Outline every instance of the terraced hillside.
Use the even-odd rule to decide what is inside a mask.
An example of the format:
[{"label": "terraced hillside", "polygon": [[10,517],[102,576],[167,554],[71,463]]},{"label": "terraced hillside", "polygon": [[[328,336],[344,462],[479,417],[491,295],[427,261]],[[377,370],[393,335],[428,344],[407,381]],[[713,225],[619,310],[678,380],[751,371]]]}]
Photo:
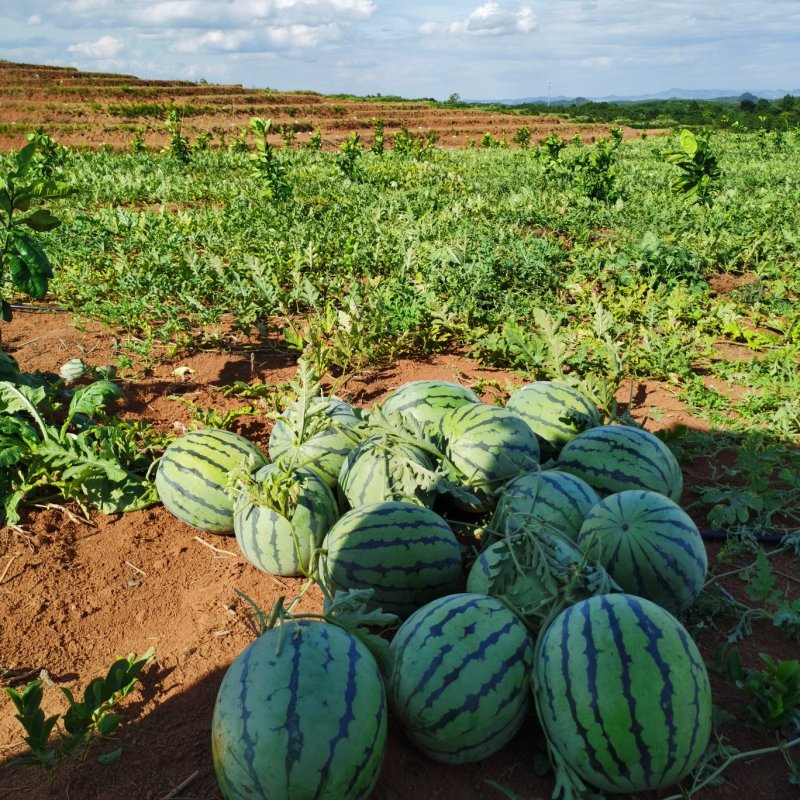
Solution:
[{"label": "terraced hillside", "polygon": [[[480,141],[485,133],[510,140],[522,125],[529,127],[534,142],[555,130],[565,139],[577,133],[585,139],[607,135],[607,128],[572,123],[555,117],[535,117],[450,107],[431,100],[405,100],[377,97],[363,99],[321,95],[311,91],[286,92],[174,80],[142,80],[131,75],[82,72],[70,67],[53,67],[0,61],[0,149],[7,150],[20,146],[26,133],[42,125],[50,136],[67,146],[127,148],[137,130],[148,147],[162,147],[167,141],[166,116],[173,106],[180,112],[183,134],[193,141],[203,132],[212,134],[212,148],[233,140],[253,115],[272,119],[277,131],[282,126],[295,132],[298,145],[306,142],[315,130],[320,129],[324,147],[335,147],[354,131],[359,132],[365,144],[371,144],[375,119],[384,120],[389,146],[403,125],[414,136],[430,136],[442,147],[458,147]],[[641,135],[632,129],[625,132],[628,137]]]}]

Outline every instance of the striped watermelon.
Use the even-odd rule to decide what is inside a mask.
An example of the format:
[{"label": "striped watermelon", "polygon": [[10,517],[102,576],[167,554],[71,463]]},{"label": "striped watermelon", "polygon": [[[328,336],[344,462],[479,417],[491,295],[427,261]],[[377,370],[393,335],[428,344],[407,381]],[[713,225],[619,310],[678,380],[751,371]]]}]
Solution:
[{"label": "striped watermelon", "polygon": [[557,529],[573,541],[577,541],[578,534],[589,509],[600,500],[595,490],[583,480],[571,474],[556,470],[528,472],[507,483],[500,493],[500,498],[489,527],[496,535],[512,536],[519,532]]},{"label": "striped watermelon", "polygon": [[161,501],[169,511],[182,521],[203,531],[215,533],[230,533],[233,529],[233,501],[227,490],[229,476],[236,468],[249,463],[254,471],[266,463],[266,458],[256,445],[233,432],[215,429],[202,429],[189,432],[171,442],[159,462],[155,480],[155,484]]},{"label": "striped watermelon", "polygon": [[612,493],[632,489],[641,489],[659,492],[679,503],[683,485],[682,474],[677,460],[666,444],[651,433],[640,428],[618,425],[607,425],[589,429],[579,434],[564,446],[558,457],[558,469],[578,476],[602,493]]},{"label": "striped watermelon", "polygon": [[338,482],[339,496],[344,508],[348,505],[352,508],[386,500],[401,500],[427,506],[433,506],[435,494],[432,490],[434,483],[432,476],[433,465],[424,450],[409,444],[397,442],[392,436],[376,434],[361,442],[348,453],[343,462]]},{"label": "striped watermelon", "polygon": [[472,403],[451,409],[444,414],[440,422],[440,434],[444,440],[445,454],[451,467],[455,482],[475,493],[476,502],[467,510],[488,511],[495,503],[494,493],[507,481],[536,467],[539,462],[539,449],[536,437],[531,429],[520,417],[505,409],[482,403]]},{"label": "striped watermelon", "polygon": [[309,467],[319,473],[331,489],[335,488],[342,464],[347,454],[362,438],[354,429],[360,422],[350,405],[334,397],[319,397],[314,400],[319,406],[303,431],[297,432],[292,428],[299,410],[296,405],[288,408],[276,422],[270,435],[268,450],[272,461],[286,467]]},{"label": "striped watermelon", "polygon": [[589,558],[602,565],[624,591],[649,599],[675,614],[687,609],[701,591],[705,581],[708,566],[706,549],[697,527],[689,516],[673,501],[657,492],[630,490],[610,495],[591,509],[581,529],[578,542]]},{"label": "striped watermelon", "polygon": [[523,386],[509,397],[506,408],[522,417],[537,435],[543,456],[551,457],[557,454],[566,442],[582,431],[601,424],[599,413],[594,404],[579,391],[563,381],[537,381]]},{"label": "striped watermelon", "polygon": [[711,693],[706,669],[696,645],[682,625],[668,611],[646,599],[627,594],[594,595],[567,608],[548,627],[538,642],[533,680],[540,720],[553,749],[584,781],[605,792],[623,794],[660,789],[676,783],[690,772],[706,748],[711,729]]},{"label": "striped watermelon", "polygon": [[410,740],[428,756],[443,763],[458,764],[480,760],[496,752],[506,744],[520,728],[530,707],[530,677],[534,655],[532,639],[520,619],[498,600],[480,594],[466,593],[446,596],[432,602],[415,612],[399,629],[390,646],[391,668],[387,683],[390,706]]},{"label": "striped watermelon", "polygon": [[362,506],[345,513],[331,528],[323,543],[322,578],[331,591],[353,589],[375,589],[369,608],[382,607],[384,611],[406,617],[425,603],[456,590],[462,576],[462,562],[460,548],[452,530],[442,518],[428,508],[405,502],[388,501]]},{"label": "striped watermelon", "polygon": [[254,475],[255,485],[240,492],[234,507],[234,530],[239,547],[246,559],[257,568],[275,575],[294,576],[308,573],[311,556],[338,517],[338,508],[333,493],[318,473],[306,468],[287,471],[275,464],[267,464]]},{"label": "striped watermelon", "polygon": [[212,758],[220,790],[226,800],[367,800],[378,780],[388,731],[384,684],[374,657],[357,638],[337,626],[315,621],[290,621],[252,641],[232,663],[220,685],[212,720]]},{"label": "striped watermelon", "polygon": [[481,400],[473,391],[457,383],[440,380],[422,380],[404,384],[387,398],[381,407],[384,416],[393,424],[414,435],[421,429],[426,438],[436,433],[442,416],[447,410],[469,403],[477,403]]}]

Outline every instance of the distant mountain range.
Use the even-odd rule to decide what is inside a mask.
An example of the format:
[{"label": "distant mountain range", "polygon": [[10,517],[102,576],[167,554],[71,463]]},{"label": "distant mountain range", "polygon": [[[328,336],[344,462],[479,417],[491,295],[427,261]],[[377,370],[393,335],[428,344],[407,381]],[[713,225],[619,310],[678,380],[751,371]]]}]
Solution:
[{"label": "distant mountain range", "polygon": [[732,100],[751,99],[756,100],[760,98],[771,100],[779,99],[788,94],[795,96],[800,96],[800,89],[791,90],[758,90],[752,91],[711,89],[695,90],[674,88],[657,93],[632,96],[612,95],[601,97],[592,97],[544,96],[513,99],[503,99],[476,101],[509,105],[534,104],[571,105],[590,101],[595,102],[623,103],[650,100],[683,99],[712,100]]}]

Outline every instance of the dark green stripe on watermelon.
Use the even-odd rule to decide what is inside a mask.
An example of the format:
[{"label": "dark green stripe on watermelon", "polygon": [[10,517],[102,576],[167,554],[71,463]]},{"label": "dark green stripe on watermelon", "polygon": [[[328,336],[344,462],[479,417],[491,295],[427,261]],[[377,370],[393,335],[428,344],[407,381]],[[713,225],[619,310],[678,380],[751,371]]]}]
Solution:
[{"label": "dark green stripe on watermelon", "polygon": [[645,599],[625,594],[593,596],[564,610],[539,638],[533,681],[541,720],[551,744],[563,759],[587,783],[605,792],[626,794],[663,788],[680,780],[694,767],[704,750],[711,731],[711,695],[706,671],[696,647],[682,626],[668,611]]},{"label": "dark green stripe on watermelon", "polygon": [[229,431],[213,429],[204,429],[187,433],[170,443],[161,459],[156,473],[155,484],[162,503],[177,517],[188,524],[207,532],[228,533],[233,530],[233,502],[226,489],[230,473],[250,460],[254,470],[267,463],[263,453],[247,439]]},{"label": "dark green stripe on watermelon", "polygon": [[523,624],[513,613],[494,598],[468,593],[439,598],[418,611],[402,625],[391,645],[392,666],[388,682],[390,701],[395,714],[412,742],[431,758],[454,764],[478,760],[498,751],[518,730],[527,712],[529,701],[528,681],[533,659],[532,641]]},{"label": "dark green stripe on watermelon", "polygon": [[430,600],[453,591],[458,587],[463,572],[460,548],[452,530],[442,518],[429,509],[402,501],[387,501],[362,506],[343,515],[331,528],[323,543],[322,577],[332,591],[371,588],[375,591],[369,606],[405,617]]},{"label": "dark green stripe on watermelon", "polygon": [[335,626],[315,621],[296,621],[271,630],[249,645],[231,665],[221,684],[212,722],[212,756],[220,788],[226,800],[296,800],[303,797],[324,800],[367,800],[378,778],[386,740],[386,701],[382,678],[371,654],[357,638]]}]

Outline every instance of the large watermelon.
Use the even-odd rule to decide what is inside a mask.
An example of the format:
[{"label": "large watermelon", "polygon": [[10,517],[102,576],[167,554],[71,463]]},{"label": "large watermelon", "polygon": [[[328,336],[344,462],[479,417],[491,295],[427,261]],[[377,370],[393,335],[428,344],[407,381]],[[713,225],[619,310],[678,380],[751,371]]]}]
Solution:
[{"label": "large watermelon", "polygon": [[536,471],[523,474],[506,484],[500,492],[499,501],[489,527],[494,535],[512,536],[520,532],[535,532],[539,530],[558,530],[575,542],[588,511],[600,500],[594,489],[583,480],[571,474],[556,470]]},{"label": "large watermelon", "polygon": [[538,642],[533,682],[541,722],[553,749],[584,781],[605,792],[625,795],[671,786],[689,773],[705,750],[711,730],[711,693],[707,672],[697,647],[682,625],[669,612],[648,600],[627,594],[594,595],[567,608],[546,629]]},{"label": "large watermelon", "polygon": [[656,491],[679,503],[683,483],[682,474],[677,460],[666,444],[650,432],[636,427],[617,425],[606,425],[589,429],[579,434],[565,445],[558,456],[558,469],[578,476],[602,493],[612,493],[632,489],[642,489]]},{"label": "large watermelon", "polygon": [[566,443],[582,431],[601,424],[599,412],[593,403],[579,391],[563,381],[538,381],[522,386],[509,397],[506,408],[522,417],[537,435],[543,456],[555,456]]},{"label": "large watermelon", "polygon": [[266,458],[256,445],[233,432],[215,429],[203,429],[189,432],[171,442],[159,462],[155,483],[161,501],[171,513],[184,522],[203,531],[215,533],[230,533],[233,529],[233,501],[227,489],[230,474],[237,468],[248,464],[255,470],[266,464]]},{"label": "large watermelon", "polygon": [[440,762],[458,764],[479,760],[496,752],[515,735],[528,713],[530,697],[529,682],[533,661],[533,643],[524,625],[517,616],[496,599],[478,594],[467,593],[446,596],[432,602],[417,611],[400,627],[390,646],[392,661],[387,687],[392,710],[412,742],[427,755]]},{"label": "large watermelon", "polygon": [[452,530],[440,516],[427,508],[402,501],[387,501],[362,506],[347,512],[331,528],[323,543],[322,579],[331,591],[353,589],[375,589],[369,608],[382,607],[384,611],[406,617],[425,603],[456,590],[462,575],[462,561],[460,548]]},{"label": "large watermelon", "polygon": [[269,455],[272,460],[284,467],[308,467],[319,473],[331,488],[335,488],[342,464],[348,452],[362,439],[355,429],[360,421],[349,404],[334,397],[320,397],[315,399],[310,418],[307,414],[304,426],[300,425],[302,409],[297,403],[287,409],[274,424],[269,441]]},{"label": "large watermelon", "polygon": [[442,416],[440,423],[440,434],[444,443],[444,451],[452,472],[451,476],[459,485],[468,489],[475,495],[475,503],[469,510],[488,511],[496,502],[495,493],[504,483],[521,474],[536,468],[539,462],[539,448],[536,436],[531,429],[520,417],[505,409],[483,403],[472,403],[451,409]]},{"label": "large watermelon", "polygon": [[610,495],[591,509],[581,529],[578,542],[589,558],[602,565],[624,591],[652,600],[676,615],[690,606],[702,589],[707,573],[707,555],[705,546],[697,527],[685,511],[667,497],[656,492],[629,490]]},{"label": "large watermelon", "polygon": [[366,800],[377,782],[385,749],[387,724],[384,684],[374,657],[357,638],[337,626],[316,621],[292,621],[269,631],[248,645],[232,663],[220,685],[212,720],[212,756],[219,786],[225,800]]},{"label": "large watermelon", "polygon": [[307,468],[286,471],[276,464],[267,464],[256,473],[251,484],[247,485],[238,494],[234,511],[234,530],[239,547],[246,559],[257,568],[275,575],[292,576],[308,573],[312,554],[338,517],[338,508],[333,493],[319,474]]},{"label": "large watermelon", "polygon": [[392,423],[412,434],[420,429],[427,438],[437,432],[440,420],[447,410],[469,403],[477,403],[481,400],[473,391],[457,383],[440,380],[423,380],[406,383],[396,390],[386,399],[381,407],[382,414]]}]

